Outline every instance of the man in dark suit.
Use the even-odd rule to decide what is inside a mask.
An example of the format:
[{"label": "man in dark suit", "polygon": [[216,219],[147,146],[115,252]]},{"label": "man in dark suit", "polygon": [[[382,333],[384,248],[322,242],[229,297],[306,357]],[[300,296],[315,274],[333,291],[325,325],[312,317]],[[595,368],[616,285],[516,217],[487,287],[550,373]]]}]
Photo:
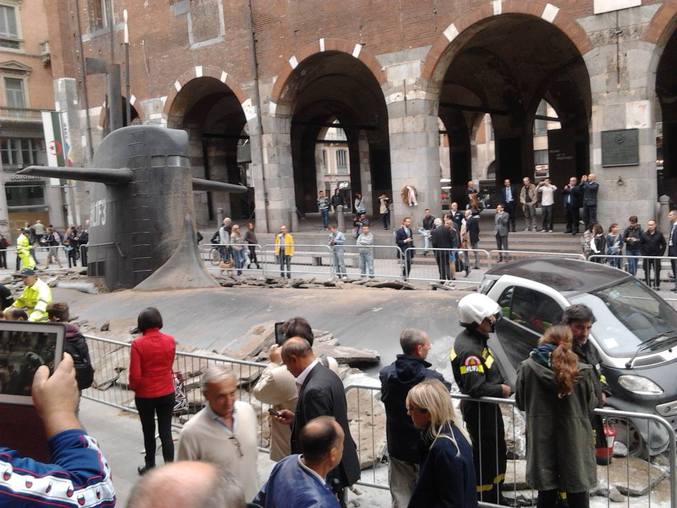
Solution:
[{"label": "man in dark suit", "polygon": [[414,258],[414,245],[413,232],[411,226],[411,220],[409,217],[405,217],[400,228],[396,231],[395,238],[396,245],[399,247],[398,256],[400,258],[404,257],[403,268],[403,276],[405,280],[409,277],[413,256]]},{"label": "man in dark suit", "polygon": [[583,194],[584,221],[587,230],[592,225],[597,223],[597,196],[599,188],[599,185],[596,181],[596,175],[592,173],[591,174],[582,176],[581,181],[581,187]]},{"label": "man in dark suit", "polygon": [[437,226],[433,231],[431,236],[433,249],[447,249],[445,250],[435,250],[434,253],[438,268],[440,280],[444,282],[452,279],[453,265],[450,268],[450,254],[452,249],[459,247],[458,236],[453,228],[451,219],[446,219],[443,225],[441,219],[436,219]]},{"label": "man in dark suit", "polygon": [[579,212],[582,202],[582,192],[580,187],[577,183],[577,177],[571,177],[568,184],[564,187],[562,192],[563,196],[563,202],[566,212],[567,224],[565,232],[574,235],[578,234],[579,230],[580,213]]},{"label": "man in dark suit", "polygon": [[[670,232],[668,236],[668,256],[673,257],[677,257],[677,209],[674,209],[669,212],[668,217],[670,221]],[[675,285],[672,290],[673,292],[677,292],[677,260],[671,259],[671,263]]]},{"label": "man in dark suit", "polygon": [[292,426],[291,449],[292,453],[301,453],[299,437],[302,428],[311,420],[320,416],[333,416],[342,428],[345,435],[343,449],[343,456],[339,465],[326,476],[327,483],[336,494],[342,507],[345,507],[345,488],[355,483],[360,478],[360,467],[355,443],[351,437],[347,414],[347,403],[343,383],[337,375],[319,362],[307,340],[299,337],[294,337],[285,341],[281,350],[282,360],[296,380],[298,391],[298,400],[295,412],[283,409],[279,413],[278,419]]},{"label": "man in dark suit", "polygon": [[509,215],[510,225],[511,232],[515,232],[515,215],[516,199],[519,195],[519,193],[512,185],[510,179],[504,179],[504,185],[501,189],[501,202],[504,204],[505,210]]}]

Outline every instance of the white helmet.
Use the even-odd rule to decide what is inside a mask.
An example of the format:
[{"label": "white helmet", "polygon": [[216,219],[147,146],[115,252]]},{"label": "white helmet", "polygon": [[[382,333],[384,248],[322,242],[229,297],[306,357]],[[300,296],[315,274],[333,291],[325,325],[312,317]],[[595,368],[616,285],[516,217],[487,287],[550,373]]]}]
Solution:
[{"label": "white helmet", "polygon": [[458,304],[458,308],[459,320],[462,325],[468,325],[473,323],[480,324],[487,318],[500,313],[500,307],[496,302],[484,294],[478,293],[472,293],[462,298]]}]

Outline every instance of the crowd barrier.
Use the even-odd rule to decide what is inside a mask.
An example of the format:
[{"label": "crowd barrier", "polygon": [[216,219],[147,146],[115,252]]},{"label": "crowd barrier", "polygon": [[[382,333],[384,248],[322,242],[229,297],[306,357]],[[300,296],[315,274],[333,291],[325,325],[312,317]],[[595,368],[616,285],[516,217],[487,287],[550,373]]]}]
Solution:
[{"label": "crowd barrier", "polygon": [[504,261],[515,261],[532,257],[554,257],[562,259],[586,260],[584,255],[580,253],[540,252],[542,251],[518,250],[504,250],[494,249],[490,251],[492,258],[492,265]]},{"label": "crowd barrier", "polygon": [[[666,420],[657,415],[620,411],[609,408],[595,409],[596,414],[613,421],[618,434],[630,435],[631,426],[647,424],[647,436],[657,435],[666,441],[668,464],[663,470],[651,463],[648,451],[641,452],[640,459],[646,459],[646,475],[633,457],[614,458],[611,466],[598,466],[598,490],[607,491],[610,485],[626,496],[625,505],[630,506],[664,506],[666,501],[652,491],[663,482],[668,482],[670,506],[677,506],[676,447],[674,430]],[[174,423],[178,428],[203,407],[204,401],[200,388],[200,376],[209,365],[220,365],[232,370],[238,379],[237,399],[252,404],[258,416],[257,429],[259,448],[264,451],[269,449],[269,426],[268,405],[260,403],[250,391],[266,364],[237,360],[214,354],[192,353],[177,351],[174,365],[177,390]],[[389,489],[387,468],[378,466],[387,460],[384,410],[380,398],[380,389],[375,381],[373,385],[354,383],[348,384],[345,389],[348,403],[348,416],[352,436],[356,443],[361,464],[368,466],[362,473],[359,485],[385,490]],[[95,372],[95,384],[82,392],[85,398],[130,412],[136,412],[133,393],[128,386],[129,343],[90,335],[86,335]],[[457,423],[462,421],[459,403],[463,400],[500,406],[505,428],[508,456],[503,494],[514,497],[518,496],[535,504],[537,493],[525,486],[523,458],[526,450],[524,420],[513,399],[484,398],[478,399],[455,393],[450,395],[457,409]],[[480,506],[498,506],[481,501]],[[641,493],[641,497],[631,497],[631,493]],[[612,483],[612,465],[616,474]],[[479,447],[485,439],[480,434]]]},{"label": "crowd barrier", "polygon": [[[469,263],[471,270],[476,266],[487,269],[491,267],[491,255],[487,250],[481,249],[470,249],[460,248],[456,249],[422,248],[412,248],[406,250],[414,253],[410,272],[408,275],[409,280],[415,280],[441,283],[445,281],[440,272],[439,261],[448,261],[450,267],[457,263],[451,259],[460,258],[464,264]],[[470,280],[465,277],[465,271],[457,271],[453,283],[457,285],[468,286],[476,286],[480,284],[481,280]]]}]

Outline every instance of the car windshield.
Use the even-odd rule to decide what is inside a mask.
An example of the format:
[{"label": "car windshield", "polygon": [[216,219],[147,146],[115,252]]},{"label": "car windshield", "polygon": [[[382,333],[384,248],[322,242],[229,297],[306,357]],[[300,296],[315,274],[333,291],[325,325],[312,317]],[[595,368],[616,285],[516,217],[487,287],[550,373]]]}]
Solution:
[{"label": "car windshield", "polygon": [[[596,320],[591,332],[599,344],[609,355],[618,357],[631,356],[642,342],[662,334],[677,333],[677,312],[637,280],[629,279],[621,283],[587,294],[581,294],[572,299],[572,303],[582,303],[588,305],[594,313]],[[661,348],[659,342],[654,348]]]}]

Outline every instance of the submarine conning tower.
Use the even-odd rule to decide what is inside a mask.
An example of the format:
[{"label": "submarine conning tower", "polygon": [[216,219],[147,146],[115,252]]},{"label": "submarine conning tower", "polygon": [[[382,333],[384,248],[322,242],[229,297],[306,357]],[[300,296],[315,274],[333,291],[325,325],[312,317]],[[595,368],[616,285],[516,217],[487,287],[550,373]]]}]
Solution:
[{"label": "submarine conning tower", "polygon": [[[175,289],[218,286],[217,282],[208,274],[198,254],[194,222],[193,190],[225,192],[247,192],[244,186],[193,178],[188,151],[188,134],[184,131],[155,126],[131,126],[116,130],[105,137],[95,152],[91,168],[55,168],[30,166],[19,173],[94,182],[91,200],[88,259],[88,275],[103,278],[109,290],[138,287],[144,290]],[[166,263],[171,266],[161,269]]]}]

